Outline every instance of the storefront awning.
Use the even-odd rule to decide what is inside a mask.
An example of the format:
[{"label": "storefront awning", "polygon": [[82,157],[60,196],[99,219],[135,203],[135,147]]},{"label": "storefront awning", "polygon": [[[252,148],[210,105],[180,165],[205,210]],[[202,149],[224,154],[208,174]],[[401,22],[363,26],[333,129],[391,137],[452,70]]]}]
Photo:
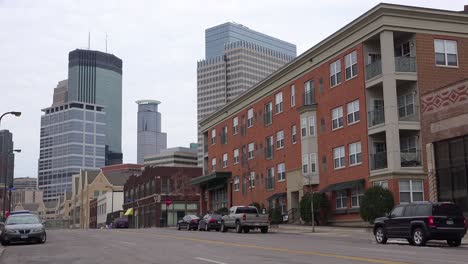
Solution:
[{"label": "storefront awning", "polygon": [[279,198],[284,197],[288,194],[285,192],[281,192],[283,193],[277,193],[272,195],[268,198],[266,199],[269,201]]},{"label": "storefront awning", "polygon": [[124,215],[127,216],[133,216],[134,212],[133,208],[129,208],[129,210],[128,208]]},{"label": "storefront awning", "polygon": [[224,180],[230,177],[231,177],[231,172],[213,172],[213,173],[197,177],[192,179],[191,182],[192,185],[208,184],[208,183],[213,181],[222,179]]},{"label": "storefront awning", "polygon": [[333,191],[350,189],[357,186],[364,185],[365,181],[364,179],[361,179],[357,180],[332,184],[321,190],[320,192],[328,192]]}]

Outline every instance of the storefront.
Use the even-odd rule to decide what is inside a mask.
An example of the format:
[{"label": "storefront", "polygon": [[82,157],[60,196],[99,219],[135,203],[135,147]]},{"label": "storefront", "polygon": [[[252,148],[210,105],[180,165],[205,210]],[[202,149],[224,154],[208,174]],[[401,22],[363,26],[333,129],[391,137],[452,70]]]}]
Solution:
[{"label": "storefront", "polygon": [[201,205],[199,214],[205,213],[209,211],[216,211],[222,208],[228,208],[232,205],[228,202],[232,200],[232,196],[228,182],[231,178],[231,172],[214,172],[210,174],[205,175],[192,179],[191,183],[194,185],[199,186],[201,191],[200,202]]}]

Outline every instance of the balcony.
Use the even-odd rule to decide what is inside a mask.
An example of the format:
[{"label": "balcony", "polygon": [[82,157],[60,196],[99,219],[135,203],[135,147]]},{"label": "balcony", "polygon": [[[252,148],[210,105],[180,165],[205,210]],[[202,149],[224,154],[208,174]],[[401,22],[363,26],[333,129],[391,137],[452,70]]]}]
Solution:
[{"label": "balcony", "polygon": [[398,107],[398,111],[399,121],[418,121],[420,120],[419,115],[419,107],[418,105],[410,104],[412,105],[400,106]]},{"label": "balcony", "polygon": [[382,109],[376,109],[378,110],[369,111],[368,114],[368,127],[372,127],[377,125],[385,123],[385,117],[384,110]]},{"label": "balcony", "polygon": [[315,185],[320,184],[319,175],[318,173],[306,173],[308,174],[303,174],[303,184],[304,186],[309,185]]},{"label": "balcony", "polygon": [[366,65],[365,69],[366,71],[366,80],[369,80],[381,74],[382,74],[382,67],[381,60],[378,60]]},{"label": "balcony", "polygon": [[306,92],[303,96],[303,105],[306,106],[310,106],[315,104],[316,103],[315,100],[313,90],[309,92]]},{"label": "balcony", "polygon": [[401,167],[419,167],[422,165],[421,162],[421,151],[419,150],[407,150],[409,151],[404,151],[400,152],[401,163]]},{"label": "balcony", "polygon": [[380,153],[370,154],[370,161],[369,159],[371,170],[376,170],[383,169],[387,168],[387,152],[378,152]]},{"label": "balcony", "polygon": [[398,72],[416,72],[416,58],[414,57],[395,57],[395,71]]}]

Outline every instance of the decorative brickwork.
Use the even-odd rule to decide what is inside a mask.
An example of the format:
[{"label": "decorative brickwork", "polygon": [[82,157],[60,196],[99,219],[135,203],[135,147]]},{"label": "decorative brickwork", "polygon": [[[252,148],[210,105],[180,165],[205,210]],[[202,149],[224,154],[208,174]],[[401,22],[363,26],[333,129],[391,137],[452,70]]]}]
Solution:
[{"label": "decorative brickwork", "polygon": [[421,110],[423,114],[441,111],[448,107],[468,103],[468,81],[464,81],[464,82],[441,89],[422,96],[421,101]]}]

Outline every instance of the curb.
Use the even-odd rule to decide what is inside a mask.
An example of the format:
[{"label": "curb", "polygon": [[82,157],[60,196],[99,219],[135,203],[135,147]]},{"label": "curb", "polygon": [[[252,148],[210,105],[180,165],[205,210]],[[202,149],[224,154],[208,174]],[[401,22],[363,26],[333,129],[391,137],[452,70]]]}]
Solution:
[{"label": "curb", "polygon": [[5,250],[5,247],[0,247],[0,260]]}]

